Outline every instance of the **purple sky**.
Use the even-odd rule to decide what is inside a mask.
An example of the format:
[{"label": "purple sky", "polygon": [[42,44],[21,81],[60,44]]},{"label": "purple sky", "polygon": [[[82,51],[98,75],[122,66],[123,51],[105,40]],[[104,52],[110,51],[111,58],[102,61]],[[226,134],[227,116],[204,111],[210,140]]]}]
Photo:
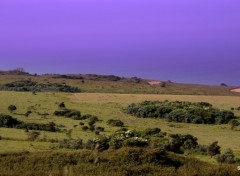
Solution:
[{"label": "purple sky", "polygon": [[223,82],[232,85],[240,85],[240,0],[234,0],[0,0],[0,70],[13,69],[17,67],[23,67],[28,71],[32,73],[84,73],[113,74],[123,76],[134,76],[179,82],[218,84]]}]

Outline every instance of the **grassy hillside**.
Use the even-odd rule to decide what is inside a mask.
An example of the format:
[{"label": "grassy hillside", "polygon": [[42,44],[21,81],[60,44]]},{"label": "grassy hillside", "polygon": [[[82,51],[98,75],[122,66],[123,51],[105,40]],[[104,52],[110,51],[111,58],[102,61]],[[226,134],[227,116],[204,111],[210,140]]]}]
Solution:
[{"label": "grassy hillside", "polygon": [[[82,93],[46,92],[28,92],[0,91],[0,114],[4,114],[9,115],[27,124],[44,124],[53,122],[61,130],[56,132],[42,131],[35,141],[29,141],[32,130],[0,127],[0,175],[15,175],[15,173],[21,173],[21,175],[79,175],[79,171],[82,175],[160,175],[195,175],[235,175],[240,174],[236,168],[239,163],[223,165],[220,166],[214,158],[208,155],[197,152],[184,152],[184,154],[178,154],[151,146],[147,148],[132,148],[124,147],[118,150],[110,149],[104,152],[100,152],[83,149],[79,150],[63,148],[59,147],[59,144],[67,139],[74,141],[82,139],[85,144],[89,140],[97,139],[100,136],[95,131],[91,131],[90,119],[76,120],[70,118],[72,113],[81,112],[81,118],[90,114],[99,118],[93,126],[96,129],[100,127],[104,129],[100,134],[108,137],[114,134],[120,127],[112,126],[107,123],[111,119],[123,121],[125,128],[141,132],[149,128],[160,128],[165,136],[163,140],[171,140],[171,134],[180,134],[185,135],[190,134],[198,138],[198,144],[208,146],[217,140],[223,154],[230,147],[233,151],[235,156],[240,159],[240,143],[239,139],[240,131],[239,127],[232,130],[229,124],[219,125],[193,124],[185,123],[169,122],[165,119],[145,118],[138,118],[124,113],[122,109],[133,103],[139,103],[147,100],[170,101],[209,102],[213,107],[234,112],[239,120],[240,114],[240,110],[236,110],[240,105],[240,98],[239,94],[228,91],[233,87],[221,86],[191,85],[166,82],[166,86],[156,85],[149,85],[148,80],[144,80],[136,78],[123,78],[112,76],[86,75],[51,75],[35,76],[27,74],[6,74],[0,72],[0,84],[4,84],[22,80],[28,80],[35,81],[39,84],[50,84],[54,83],[61,84],[65,84],[74,87],[78,87]],[[70,112],[70,116],[58,116],[54,115],[55,111],[65,111]],[[12,111],[8,109],[9,105],[15,105],[17,109]],[[83,126],[88,126],[89,130],[83,130]],[[153,137],[150,141],[154,141],[158,139]],[[65,108],[62,108],[63,104],[64,101]]]},{"label": "grassy hillside", "polygon": [[133,94],[160,94],[191,95],[239,95],[239,93],[229,91],[235,87],[221,86],[210,86],[206,85],[186,84],[173,83],[170,81],[164,81],[164,85],[148,85],[150,80],[146,80],[138,78],[123,78],[112,76],[88,75],[77,75],[73,76],[61,75],[44,75],[40,76],[28,75],[9,75],[0,74],[0,84],[4,84],[22,80],[29,80],[47,84],[51,83],[66,84],[71,86],[80,88],[82,92],[91,93],[119,93],[124,94],[122,93]]},{"label": "grassy hillside", "polygon": [[[8,105],[13,104],[17,106],[16,114],[13,114],[13,116],[23,121],[41,123],[54,122],[59,125],[63,125],[62,129],[73,129],[72,137],[76,139],[78,138],[87,139],[97,137],[94,133],[88,131],[86,132],[82,131],[78,121],[67,118],[53,116],[53,113],[58,107],[57,103],[61,102],[65,102],[66,106],[72,109],[79,110],[84,114],[90,114],[98,116],[102,120],[95,125],[103,127],[106,129],[102,134],[108,135],[120,128],[108,126],[106,122],[110,119],[118,119],[122,120],[127,128],[131,129],[142,130],[151,127],[158,127],[169,133],[191,134],[197,137],[202,144],[209,144],[214,141],[218,141],[223,150],[229,148],[233,149],[238,156],[240,156],[240,152],[239,148],[240,144],[238,138],[240,131],[235,131],[231,130],[229,125],[203,125],[179,123],[168,122],[162,119],[141,119],[127,115],[122,112],[122,108],[133,102],[140,102],[144,100],[179,100],[195,102],[206,101],[221,109],[230,110],[233,106],[234,108],[239,107],[240,97],[228,96],[199,96],[163,95],[144,95],[122,94],[94,94],[82,93],[78,94],[56,93],[37,93],[37,95],[33,95],[32,93],[18,92],[6,92],[0,91],[0,99],[5,101],[0,101],[0,112],[7,114],[11,114],[7,109]],[[49,150],[51,143],[38,143],[31,145],[26,141],[21,140],[26,140],[27,136],[23,129],[14,129],[0,128],[0,134],[4,140],[0,141],[1,145],[0,146],[1,151],[16,151],[20,149],[33,151],[37,150]],[[64,133],[41,132],[40,138],[45,137],[51,139],[59,138],[60,139],[66,138],[66,134]],[[28,117],[18,114],[24,114],[30,106],[35,106],[36,111]],[[51,115],[45,117],[38,114],[43,114],[47,112]],[[236,115],[240,117],[240,111],[234,110]],[[87,124],[87,119],[82,121]],[[78,125],[75,128],[74,125]]]}]

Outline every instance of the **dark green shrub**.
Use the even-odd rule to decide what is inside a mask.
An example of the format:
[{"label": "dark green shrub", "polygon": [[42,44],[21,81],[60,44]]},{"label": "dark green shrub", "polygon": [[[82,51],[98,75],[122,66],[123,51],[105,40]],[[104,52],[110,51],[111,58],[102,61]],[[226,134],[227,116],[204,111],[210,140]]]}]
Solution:
[{"label": "dark green shrub", "polygon": [[93,126],[89,126],[89,130],[93,132],[95,130],[95,126],[91,125]]},{"label": "dark green shrub", "polygon": [[107,124],[111,126],[122,127],[124,126],[124,123],[120,120],[111,119],[107,121]]},{"label": "dark green shrub", "polygon": [[79,125],[84,126],[84,123],[82,122],[80,122]]},{"label": "dark green shrub", "polygon": [[195,137],[191,135],[184,135],[176,134],[172,134],[171,136],[170,134],[171,139],[167,144],[166,142],[165,146],[164,146],[166,150],[171,151],[177,153],[182,153],[186,150],[188,150],[192,151],[196,149],[198,145],[197,140],[199,140]]},{"label": "dark green shrub", "polygon": [[64,109],[65,110],[55,111],[54,114],[56,116],[63,116],[67,118],[71,118],[75,120],[80,120],[81,118],[81,112],[76,110]]},{"label": "dark green shrub", "polygon": [[192,102],[182,102],[178,101],[172,102],[166,101],[162,102],[158,101],[144,101],[144,102],[136,104],[132,104],[125,108],[124,111],[129,114],[142,118],[164,118],[171,122],[171,121],[178,122],[190,123],[201,124],[226,124],[231,120],[236,118],[233,112],[229,111],[222,111],[218,109],[212,107],[212,105],[206,102],[190,103]]},{"label": "dark green shrub", "polygon": [[86,126],[82,126],[82,130],[85,131],[87,131],[89,128]]},{"label": "dark green shrub", "polygon": [[143,137],[144,136],[153,136],[158,134],[162,131],[161,130],[160,128],[149,128],[145,130],[142,132]]},{"label": "dark green shrub", "polygon": [[239,124],[238,120],[234,119],[230,121],[229,124],[231,125],[231,129],[234,130],[234,128],[235,128],[240,125],[240,122]]},{"label": "dark green shrub", "polygon": [[33,111],[28,111],[24,114],[26,118],[27,117],[32,113],[32,112]]},{"label": "dark green shrub", "polygon": [[13,128],[14,128],[18,125],[22,124],[23,122],[11,117],[12,116],[1,114],[0,115],[0,127]]},{"label": "dark green shrub", "polygon": [[9,107],[8,105],[8,110],[12,113],[17,110],[17,107],[14,105],[10,105]]},{"label": "dark green shrub", "polygon": [[89,126],[93,126],[95,123],[95,121],[89,121],[88,124]]},{"label": "dark green shrub", "polygon": [[66,108],[65,104],[66,103],[62,102],[57,106],[61,109],[62,109]]},{"label": "dark green shrub", "polygon": [[103,132],[104,132],[105,129],[102,127],[96,127],[96,131]]},{"label": "dark green shrub", "polygon": [[127,147],[144,147],[148,146],[148,140],[144,139],[140,137],[132,137],[134,138],[130,138],[123,141],[123,145]]},{"label": "dark green shrub", "polygon": [[227,150],[224,154],[220,155],[221,154],[217,155],[216,155],[215,159],[220,163],[226,163],[231,164],[236,162],[235,159],[235,157],[232,150],[231,149],[227,149]]},{"label": "dark green shrub", "polygon": [[69,92],[73,93],[80,92],[80,89],[76,87],[72,87],[65,84],[52,83],[42,84],[44,83],[39,83],[29,80],[20,80],[22,81],[18,81],[10,83],[9,83],[2,85],[0,85],[0,89],[3,90],[15,91],[40,92]]},{"label": "dark green shrub", "polygon": [[216,141],[214,142],[210,145],[209,145],[208,149],[208,153],[211,157],[216,155],[219,154],[220,154],[220,148],[222,147],[218,146],[218,141]]}]

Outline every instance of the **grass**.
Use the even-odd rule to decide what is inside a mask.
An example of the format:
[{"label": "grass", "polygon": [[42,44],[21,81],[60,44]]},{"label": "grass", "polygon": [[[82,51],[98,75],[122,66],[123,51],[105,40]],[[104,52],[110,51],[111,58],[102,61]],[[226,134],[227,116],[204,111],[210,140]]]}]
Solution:
[{"label": "grass", "polygon": [[230,86],[210,86],[206,85],[188,84],[183,84],[168,82],[166,82],[166,87],[162,87],[159,85],[152,86],[148,84],[148,80],[144,80],[139,83],[134,83],[126,81],[101,81],[97,80],[85,79],[83,83],[82,80],[74,79],[57,79],[50,75],[38,76],[14,75],[0,75],[0,84],[3,84],[21,80],[30,80],[35,81],[41,83],[58,83],[60,84],[65,83],[71,86],[78,87],[80,88],[82,92],[91,93],[118,93],[122,94],[126,93],[131,94],[164,94],[187,95],[239,95],[239,93],[235,93],[230,91],[232,89],[236,87]]},{"label": "grass", "polygon": [[[125,94],[103,93],[80,93],[76,94],[64,93],[38,93],[34,95],[30,92],[22,92],[0,91],[0,113],[9,114],[17,118],[26,122],[44,123],[53,122],[62,126],[61,129],[72,130],[72,138],[76,139],[80,138],[84,140],[96,138],[95,133],[82,130],[78,122],[83,122],[87,125],[88,120],[81,120],[81,121],[60,117],[53,116],[53,112],[58,109],[58,104],[64,102],[67,108],[81,111],[82,114],[90,114],[98,116],[101,121],[96,123],[96,126],[104,127],[105,131],[100,134],[109,135],[120,128],[116,127],[108,126],[106,122],[110,119],[118,119],[124,122],[125,126],[130,129],[142,130],[155,127],[161,128],[165,132],[172,134],[176,133],[185,134],[191,134],[199,139],[199,143],[208,145],[214,141],[218,141],[223,152],[228,148],[233,149],[235,155],[240,159],[240,143],[239,139],[240,131],[235,131],[231,130],[229,125],[203,125],[167,122],[165,119],[146,119],[133,117],[122,112],[122,108],[132,103],[138,103],[146,100],[175,101],[175,100],[197,102],[204,101],[208,102],[221,109],[229,110],[233,107],[235,108],[240,106],[240,96],[217,96],[195,95],[164,95],[142,94]],[[81,170],[82,175],[139,175],[139,171],[148,172],[144,175],[156,175],[160,172],[166,175],[192,175],[196,173],[204,175],[205,169],[213,175],[226,175],[225,170],[221,171],[214,159],[208,156],[195,154],[186,155],[188,159],[184,159],[184,165],[176,171],[173,167],[159,167],[148,163],[141,165],[130,165],[122,164],[120,167],[118,162],[115,163],[115,154],[108,151],[98,156],[104,158],[102,163],[95,165],[89,162],[91,157],[96,158],[95,154],[90,151],[72,151],[69,149],[52,149],[53,143],[49,142],[40,142],[40,140],[33,142],[27,141],[27,136],[25,131],[21,129],[14,129],[0,128],[0,136],[3,138],[0,141],[0,151],[5,154],[10,153],[1,159],[7,163],[1,161],[0,172],[11,175],[16,171],[25,175],[33,175],[37,169],[39,175],[76,175]],[[41,132],[39,139],[62,139],[67,138],[65,132]],[[8,110],[8,106],[12,104],[16,105],[18,110],[12,115]],[[35,111],[28,118],[23,115],[27,110],[31,105]],[[233,165],[224,167],[229,173],[234,172],[232,175],[237,174],[232,170],[237,167]],[[70,161],[60,170],[60,163],[64,163],[66,159]],[[70,156],[82,156],[84,162],[79,158],[72,160]],[[236,115],[240,117],[240,111],[234,110]],[[46,117],[38,114],[49,113]],[[15,163],[21,163],[21,168],[18,164],[12,165],[13,161]],[[196,161],[190,158],[195,158],[204,162]],[[25,154],[26,151],[32,152],[29,154]],[[37,163],[33,167],[31,163]],[[17,157],[13,154],[17,152]],[[173,157],[178,159],[178,155]],[[42,167],[46,170],[41,171]],[[195,165],[191,163],[200,163]]]},{"label": "grass", "polygon": [[[192,134],[198,138],[201,144],[209,144],[214,141],[218,141],[223,150],[230,148],[240,157],[240,142],[238,139],[240,131],[232,131],[229,125],[204,125],[177,123],[171,123],[161,119],[143,119],[130,116],[123,113],[122,108],[133,102],[140,102],[146,100],[168,100],[173,101],[177,100],[182,101],[189,101],[193,102],[206,101],[221,109],[230,110],[231,107],[239,107],[240,97],[236,96],[203,96],[181,95],[147,95],[125,94],[84,93],[77,94],[59,93],[37,93],[37,95],[33,95],[32,93],[0,91],[0,99],[5,101],[0,101],[1,113],[10,114],[7,109],[8,105],[13,104],[17,106],[16,114],[11,114],[15,117],[26,122],[46,123],[52,121],[59,125],[59,124],[63,125],[62,129],[73,129],[72,136],[74,138],[81,138],[85,140],[96,137],[94,133],[82,131],[78,121],[61,117],[56,117],[52,115],[53,113],[58,107],[57,103],[64,102],[68,108],[79,110],[84,114],[90,114],[98,116],[103,121],[97,122],[96,126],[100,126],[106,129],[102,134],[108,135],[118,129],[117,127],[111,127],[106,124],[107,120],[112,119],[121,119],[129,129],[143,130],[149,127],[158,127],[167,132],[168,133]],[[4,138],[10,138],[16,140],[16,144],[22,145],[20,140],[25,140],[27,137],[24,130],[0,128],[0,135]],[[61,139],[66,138],[66,133],[61,133],[41,132],[40,138],[46,137],[50,139]],[[27,117],[17,114],[22,114],[26,112],[29,106],[35,106],[36,104],[36,113],[34,113]],[[37,112],[43,113],[48,112],[50,115],[45,118],[37,114]],[[1,151],[8,151],[12,149],[1,145]],[[235,111],[236,116],[240,116],[240,111]],[[82,121],[87,125],[88,120]],[[1,140],[1,144],[6,140]],[[76,127],[73,125],[79,125]]]}]

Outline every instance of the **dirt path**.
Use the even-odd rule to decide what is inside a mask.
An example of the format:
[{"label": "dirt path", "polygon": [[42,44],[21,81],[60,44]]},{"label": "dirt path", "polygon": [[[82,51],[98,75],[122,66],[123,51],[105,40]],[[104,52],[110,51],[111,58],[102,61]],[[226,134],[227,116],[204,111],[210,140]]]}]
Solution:
[{"label": "dirt path", "polygon": [[232,89],[231,92],[235,92],[240,93],[240,88],[235,88],[237,89]]}]

